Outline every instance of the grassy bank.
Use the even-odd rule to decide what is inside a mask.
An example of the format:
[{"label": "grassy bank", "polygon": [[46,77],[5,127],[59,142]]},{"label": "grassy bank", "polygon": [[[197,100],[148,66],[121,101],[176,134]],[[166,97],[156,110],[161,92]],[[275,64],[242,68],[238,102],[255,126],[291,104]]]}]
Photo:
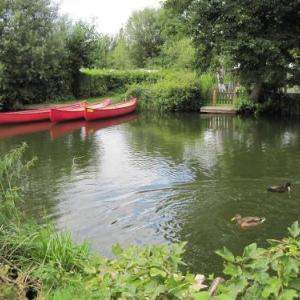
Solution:
[{"label": "grassy bank", "polygon": [[27,219],[19,208],[22,197],[22,191],[26,186],[26,174],[34,161],[22,162],[22,155],[26,148],[26,144],[1,157],[0,165],[0,299],[48,299],[52,300],[95,299],[194,299],[198,300],[215,299],[219,300],[238,299],[298,299],[300,295],[300,228],[297,221],[288,229],[289,236],[281,240],[269,240],[269,248],[260,248],[255,244],[248,245],[240,255],[235,256],[226,248],[217,252],[224,260],[224,270],[221,276],[225,278],[225,282],[211,275],[205,280],[203,276],[180,271],[184,263],[182,259],[185,244],[159,245],[140,247],[133,245],[124,249],[118,244],[113,247],[114,259],[107,259],[91,252],[88,243],[76,245],[68,232],[58,233],[52,224],[41,225]]}]

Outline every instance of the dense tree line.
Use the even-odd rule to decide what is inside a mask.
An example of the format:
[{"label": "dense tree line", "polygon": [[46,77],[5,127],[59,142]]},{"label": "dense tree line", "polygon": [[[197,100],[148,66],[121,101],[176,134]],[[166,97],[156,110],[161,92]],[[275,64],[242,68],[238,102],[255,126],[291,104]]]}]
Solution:
[{"label": "dense tree line", "polygon": [[67,18],[59,15],[59,8],[50,0],[1,0],[0,6],[0,103],[8,107],[16,107],[21,103],[35,103],[69,97],[77,96],[80,77],[80,69],[88,67],[123,69],[158,67],[193,67],[195,51],[190,38],[186,35],[187,31],[182,22],[176,16],[166,9],[146,9],[134,12],[123,29],[121,29],[118,35],[113,37],[101,34],[96,31],[95,27],[83,22],[73,22]]},{"label": "dense tree line", "polygon": [[0,6],[0,102],[8,107],[16,107],[19,103],[42,102],[48,100],[77,95],[79,68],[92,66],[97,60],[97,53],[102,51],[105,38],[98,34],[93,26],[80,22],[74,23],[64,17],[59,16],[57,7],[49,0],[1,0]]},{"label": "dense tree line", "polygon": [[199,70],[206,71],[220,63],[227,64],[227,68],[234,68],[240,80],[248,88],[253,100],[263,99],[263,94],[271,91],[276,92],[288,84],[299,84],[300,56],[299,44],[300,38],[300,25],[299,21],[300,11],[300,4],[299,0],[269,1],[238,1],[230,0],[226,1],[218,0],[166,0],[165,5],[171,9],[176,15],[187,23],[197,52],[197,65]]},{"label": "dense tree line", "polygon": [[127,23],[116,36],[109,36],[97,32],[94,26],[83,22],[73,22],[67,18],[59,15],[59,9],[52,0],[1,0],[0,5],[0,103],[10,107],[15,106],[19,103],[42,102],[47,100],[78,96],[80,69],[88,67],[120,69],[151,68],[195,69],[201,72],[214,72],[222,64],[229,70],[233,70],[240,81],[248,88],[252,97],[255,101],[266,91],[277,91],[288,84],[299,84],[299,64],[300,56],[299,43],[300,31],[298,23],[300,7],[299,0],[285,1],[258,1],[184,0],[165,0],[159,9],[146,9],[134,12],[129,18]]}]

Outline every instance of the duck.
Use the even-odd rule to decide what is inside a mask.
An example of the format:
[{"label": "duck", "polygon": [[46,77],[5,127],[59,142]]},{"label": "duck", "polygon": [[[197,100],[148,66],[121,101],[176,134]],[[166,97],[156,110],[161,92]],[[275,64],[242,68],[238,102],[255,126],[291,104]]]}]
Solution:
[{"label": "duck", "polygon": [[290,192],[291,190],[291,183],[289,182],[284,183],[286,184],[275,186],[271,186],[267,188],[268,191],[273,192],[277,192],[282,193],[287,191]]},{"label": "duck", "polygon": [[239,226],[243,228],[246,228],[256,226],[265,222],[266,218],[262,217],[264,218],[253,216],[242,217],[240,214],[236,214],[231,220],[232,221],[236,221]]}]

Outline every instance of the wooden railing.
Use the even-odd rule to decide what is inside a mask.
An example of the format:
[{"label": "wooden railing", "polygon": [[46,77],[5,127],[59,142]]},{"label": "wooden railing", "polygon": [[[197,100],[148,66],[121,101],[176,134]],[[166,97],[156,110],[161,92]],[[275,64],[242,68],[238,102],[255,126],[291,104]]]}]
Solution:
[{"label": "wooden railing", "polygon": [[237,96],[237,92],[233,91],[228,92],[226,91],[219,91],[218,87],[213,90],[212,105],[223,104],[229,104],[233,105],[234,100]]}]

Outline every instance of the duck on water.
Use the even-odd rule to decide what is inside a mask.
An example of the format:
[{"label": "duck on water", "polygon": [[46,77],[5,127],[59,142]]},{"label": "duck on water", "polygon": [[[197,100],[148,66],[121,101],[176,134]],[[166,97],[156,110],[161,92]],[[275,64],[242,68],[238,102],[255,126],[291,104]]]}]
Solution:
[{"label": "duck on water", "polygon": [[275,186],[271,186],[267,188],[268,191],[273,192],[277,192],[282,193],[287,191],[290,192],[291,190],[291,183],[289,182],[284,183],[286,184]]},{"label": "duck on water", "polygon": [[237,214],[230,220],[232,221],[236,221],[238,225],[242,228],[246,228],[256,226],[263,223],[266,219],[264,218],[259,217],[255,216],[251,216],[243,217],[239,214]]}]

